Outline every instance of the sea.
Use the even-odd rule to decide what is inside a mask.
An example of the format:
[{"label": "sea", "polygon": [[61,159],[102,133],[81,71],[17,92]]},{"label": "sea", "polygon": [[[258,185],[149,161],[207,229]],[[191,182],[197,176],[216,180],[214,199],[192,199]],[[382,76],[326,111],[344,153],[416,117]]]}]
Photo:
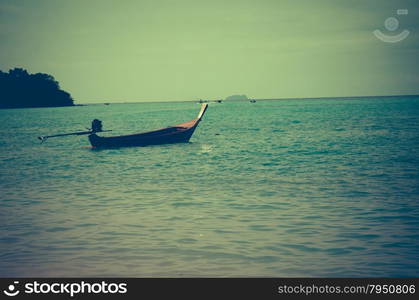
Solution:
[{"label": "sea", "polygon": [[86,130],[94,118],[102,120],[106,136],[135,133],[160,128],[195,119],[201,104],[194,102],[137,103],[0,110],[0,277],[419,277],[419,97],[387,97],[268,100],[211,103],[189,143],[126,148],[92,149],[86,135],[51,138],[41,143],[38,136]]}]

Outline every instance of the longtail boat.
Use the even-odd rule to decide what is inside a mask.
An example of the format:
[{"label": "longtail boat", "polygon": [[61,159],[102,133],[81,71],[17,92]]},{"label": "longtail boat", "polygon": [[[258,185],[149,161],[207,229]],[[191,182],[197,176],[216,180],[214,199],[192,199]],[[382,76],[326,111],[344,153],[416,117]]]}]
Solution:
[{"label": "longtail boat", "polygon": [[208,107],[208,104],[202,104],[201,109],[196,119],[169,127],[152,131],[128,135],[104,137],[99,136],[95,133],[89,135],[88,137],[91,144],[94,148],[122,147],[135,146],[142,146],[163,144],[188,142],[202,118]]}]

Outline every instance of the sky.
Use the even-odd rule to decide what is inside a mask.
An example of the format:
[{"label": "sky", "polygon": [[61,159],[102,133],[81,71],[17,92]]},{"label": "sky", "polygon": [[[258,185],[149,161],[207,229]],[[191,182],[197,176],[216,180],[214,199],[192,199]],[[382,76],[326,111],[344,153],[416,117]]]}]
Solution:
[{"label": "sky", "polygon": [[[419,1],[415,0],[156,0],[35,0],[0,0],[0,70],[6,71],[16,67],[26,68],[30,73],[42,72],[53,75],[60,83],[61,88],[69,92],[77,103],[159,101],[175,101],[205,99],[222,99],[233,94],[243,94],[255,99],[419,94]],[[409,35],[399,42],[391,43],[382,41],[374,35],[373,30],[380,30],[384,38],[397,36],[408,29]],[[408,14],[397,14],[397,9],[407,9]]]}]

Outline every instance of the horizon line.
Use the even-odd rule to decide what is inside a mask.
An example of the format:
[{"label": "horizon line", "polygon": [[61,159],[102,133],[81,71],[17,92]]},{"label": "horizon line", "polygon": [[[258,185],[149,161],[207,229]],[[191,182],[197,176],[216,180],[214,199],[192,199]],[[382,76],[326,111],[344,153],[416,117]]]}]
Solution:
[{"label": "horizon line", "polygon": [[75,106],[80,105],[88,105],[103,104],[107,103],[112,104],[124,104],[147,103],[168,103],[191,102],[198,102],[201,100],[208,102],[213,102],[221,100],[229,102],[234,101],[241,101],[254,100],[259,101],[282,100],[307,100],[330,99],[339,99],[370,98],[375,98],[398,97],[419,97],[419,94],[402,94],[400,95],[384,95],[362,96],[339,96],[333,97],[335,96],[315,97],[302,97],[280,98],[251,98],[235,100],[215,99],[206,99],[182,100],[167,100],[145,101],[135,101],[113,102],[106,101],[104,102],[96,102],[76,103]]}]

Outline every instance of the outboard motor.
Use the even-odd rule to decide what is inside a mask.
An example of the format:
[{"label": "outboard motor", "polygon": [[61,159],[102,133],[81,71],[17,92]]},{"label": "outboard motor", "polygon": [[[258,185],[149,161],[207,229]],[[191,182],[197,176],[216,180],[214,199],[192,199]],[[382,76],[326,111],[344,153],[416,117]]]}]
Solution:
[{"label": "outboard motor", "polygon": [[94,119],[92,122],[91,126],[91,130],[95,133],[96,132],[101,132],[102,130],[102,121],[98,120],[99,119]]}]

